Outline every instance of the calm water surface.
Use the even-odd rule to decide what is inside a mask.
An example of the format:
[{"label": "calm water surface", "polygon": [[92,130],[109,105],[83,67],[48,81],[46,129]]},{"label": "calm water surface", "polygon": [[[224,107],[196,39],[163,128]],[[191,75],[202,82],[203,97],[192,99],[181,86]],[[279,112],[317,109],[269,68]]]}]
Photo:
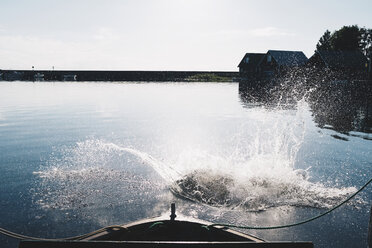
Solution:
[{"label": "calm water surface", "polygon": [[[293,223],[313,216],[340,202],[371,178],[372,144],[367,112],[357,109],[350,130],[339,131],[334,125],[335,117],[323,110],[319,112],[303,99],[290,108],[281,106],[269,107],[247,101],[239,95],[238,84],[193,83],[64,83],[0,82],[0,227],[26,235],[50,238],[72,236],[92,231],[106,225],[119,224],[168,213],[170,202],[176,202],[178,214],[220,223],[265,226]],[[366,247],[369,210],[372,198],[370,187],[349,204],[314,222],[296,227],[278,230],[249,232],[268,240],[300,240],[313,241],[316,247]],[[171,193],[170,188],[181,178],[191,174],[205,175],[205,180],[225,176],[230,182],[217,190],[228,190],[231,200],[219,207],[185,200]],[[0,236],[1,247],[17,247],[18,241]]]}]

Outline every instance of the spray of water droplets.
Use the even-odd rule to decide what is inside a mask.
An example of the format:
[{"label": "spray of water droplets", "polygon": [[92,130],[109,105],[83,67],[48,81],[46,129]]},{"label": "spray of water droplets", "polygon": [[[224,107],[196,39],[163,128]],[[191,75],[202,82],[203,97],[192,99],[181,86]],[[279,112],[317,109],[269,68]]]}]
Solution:
[{"label": "spray of water droplets", "polygon": [[274,207],[293,206],[328,208],[338,203],[357,190],[353,187],[331,187],[311,180],[311,166],[307,169],[295,169],[296,157],[304,139],[305,132],[303,112],[307,103],[300,101],[296,111],[277,109],[273,111],[262,108],[249,109],[245,120],[238,133],[231,135],[229,143],[217,151],[204,150],[199,147],[185,149],[176,154],[158,159],[143,151],[100,140],[89,140],[78,143],[74,146],[63,150],[60,158],[52,158],[36,172],[38,183],[34,191],[35,201],[43,208],[73,209],[94,206],[121,205],[130,204],[137,199],[148,199],[165,189],[170,189],[175,196],[203,204],[233,209],[241,209],[251,211],[259,211]]}]

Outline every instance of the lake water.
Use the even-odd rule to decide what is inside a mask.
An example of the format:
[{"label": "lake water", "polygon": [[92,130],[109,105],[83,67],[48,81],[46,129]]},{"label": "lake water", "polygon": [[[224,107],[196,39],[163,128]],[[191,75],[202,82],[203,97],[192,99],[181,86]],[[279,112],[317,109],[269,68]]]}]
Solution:
[{"label": "lake water", "polygon": [[[176,202],[178,216],[189,216],[213,222],[254,226],[270,226],[297,222],[321,213],[340,202],[368,181],[372,175],[372,139],[369,106],[358,106],[349,111],[342,111],[350,104],[339,97],[334,105],[326,101],[323,105],[300,100],[290,107],[279,105],[270,106],[247,100],[236,83],[138,83],[76,82],[72,83],[52,82],[0,82],[0,227],[31,236],[54,238],[79,235],[107,225],[118,224],[169,213],[170,202]],[[268,240],[314,241],[315,247],[366,247],[369,212],[372,196],[370,186],[349,204],[314,222],[291,228],[265,231],[246,231]],[[227,184],[218,190],[227,190],[231,200],[210,206],[204,202],[191,202],[170,192],[178,179],[197,174],[201,181],[224,177]],[[18,241],[0,235],[1,247],[17,247]],[[193,197],[193,192],[178,192]]]}]

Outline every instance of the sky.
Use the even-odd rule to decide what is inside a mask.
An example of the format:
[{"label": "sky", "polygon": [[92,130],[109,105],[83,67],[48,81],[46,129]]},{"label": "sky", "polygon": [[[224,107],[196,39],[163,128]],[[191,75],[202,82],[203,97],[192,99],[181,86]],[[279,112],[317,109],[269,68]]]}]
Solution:
[{"label": "sky", "polygon": [[264,53],[268,50],[284,50],[303,51],[307,57],[311,56],[319,39],[326,30],[334,31],[345,25],[356,25],[363,27],[372,28],[372,0],[190,0],[0,0],[0,69],[31,69],[33,65],[36,70],[113,70],[187,70],[210,71],[238,71],[237,65],[246,52]]}]

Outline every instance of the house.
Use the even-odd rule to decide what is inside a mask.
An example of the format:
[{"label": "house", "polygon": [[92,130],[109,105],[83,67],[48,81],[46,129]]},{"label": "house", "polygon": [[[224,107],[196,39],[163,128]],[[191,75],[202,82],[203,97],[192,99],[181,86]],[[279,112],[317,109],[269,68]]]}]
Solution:
[{"label": "house", "polygon": [[280,75],[292,69],[301,67],[306,65],[307,60],[308,60],[304,53],[300,51],[291,51],[273,50],[269,50],[266,54],[258,53],[247,53],[238,65],[241,78],[260,79],[270,78],[276,75]]},{"label": "house", "polygon": [[242,59],[238,66],[239,70],[239,73],[241,77],[254,77],[258,75],[260,71],[258,66],[260,62],[265,55],[264,53],[246,53],[244,57]]},{"label": "house", "polygon": [[269,50],[263,57],[260,62],[258,66],[259,66],[260,70],[264,77],[270,77],[276,74],[281,74],[287,72],[292,69],[301,67],[305,66],[308,59],[302,51],[291,51],[273,50]]},{"label": "house", "polygon": [[338,51],[318,50],[320,51],[315,51],[314,55],[309,59],[308,63],[318,67],[331,69],[338,70],[350,69],[357,70],[366,70],[368,67],[368,61],[366,57],[359,50],[349,51]]},{"label": "house", "polygon": [[349,78],[356,79],[363,79],[367,78],[368,70],[368,61],[366,57],[359,50],[349,51],[338,51],[318,50],[320,51],[315,51],[314,55],[309,59],[308,64],[320,70],[328,69],[329,70]]}]

